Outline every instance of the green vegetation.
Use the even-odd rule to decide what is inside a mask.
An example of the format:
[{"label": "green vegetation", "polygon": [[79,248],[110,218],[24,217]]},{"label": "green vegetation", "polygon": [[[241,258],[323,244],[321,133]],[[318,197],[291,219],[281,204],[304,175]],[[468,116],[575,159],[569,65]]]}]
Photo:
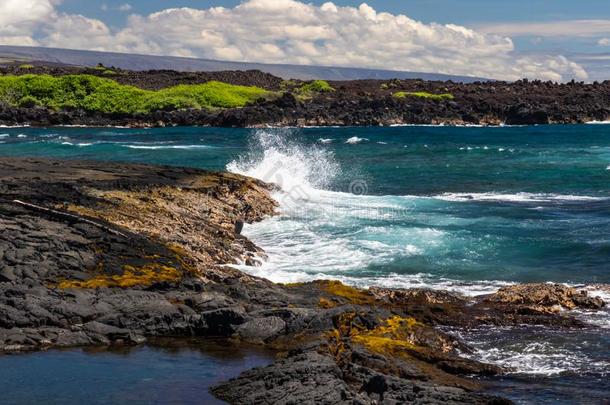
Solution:
[{"label": "green vegetation", "polygon": [[132,114],[163,110],[186,109],[235,108],[244,106],[270,94],[267,90],[255,87],[237,86],[214,81],[195,85],[181,85],[155,91],[145,90],[136,87],[120,84],[110,79],[84,74],[56,77],[48,75],[29,75],[19,76],[0,76],[0,102],[13,106],[43,106],[54,110],[69,109],[80,109],[99,112]]},{"label": "green vegetation", "polygon": [[315,80],[304,84],[300,87],[296,88],[293,90],[296,97],[302,100],[310,99],[316,95],[321,93],[325,93],[334,92],[335,90],[327,81],[321,80]]},{"label": "green vegetation", "polygon": [[19,66],[19,69],[27,70],[35,68],[34,67],[34,65],[28,64],[23,64]]},{"label": "green vegetation", "polygon": [[436,94],[425,92],[406,92],[403,91],[399,92],[393,93],[393,97],[400,98],[412,97],[428,99],[437,101],[448,100],[452,100],[455,98],[452,94],[446,93],[440,94]]},{"label": "green vegetation", "polygon": [[280,84],[280,89],[283,91],[288,91],[296,87],[297,86],[297,82],[294,80],[283,80]]},{"label": "green vegetation", "polygon": [[298,91],[302,94],[321,93],[330,92],[334,92],[335,90],[327,81],[321,80],[314,80],[314,81],[307,83],[300,87]]}]

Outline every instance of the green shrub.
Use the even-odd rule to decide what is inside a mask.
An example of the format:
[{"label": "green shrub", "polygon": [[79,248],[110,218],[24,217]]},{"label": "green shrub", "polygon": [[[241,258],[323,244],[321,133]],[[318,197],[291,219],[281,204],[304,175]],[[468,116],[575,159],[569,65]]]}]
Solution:
[{"label": "green shrub", "polygon": [[383,90],[385,90],[389,89],[389,85],[386,83],[382,83],[384,84],[381,84],[380,88]]},{"label": "green shrub", "polygon": [[406,92],[403,91],[399,92],[393,93],[393,97],[400,98],[413,97],[433,100],[437,101],[448,100],[453,100],[455,97],[451,94],[447,93],[439,94],[434,94],[426,92]]},{"label": "green shrub", "polygon": [[155,91],[145,90],[132,86],[120,84],[113,80],[91,75],[80,74],[57,77],[45,75],[0,76],[0,102],[14,106],[25,105],[39,105],[56,110],[76,108],[91,111],[107,113],[122,113],[126,114],[143,113],[160,110],[168,110],[188,108],[204,109],[217,108],[235,108],[244,106],[270,94],[267,90],[255,87],[237,86],[214,81],[195,85],[181,85]]},{"label": "green shrub", "polygon": [[334,92],[335,90],[327,81],[321,80],[315,80],[307,83],[300,87],[299,92],[303,94],[320,93],[330,92]]},{"label": "green shrub", "polygon": [[35,68],[34,67],[34,65],[30,64],[23,64],[19,66],[19,69],[27,70]]},{"label": "green shrub", "polygon": [[36,106],[39,106],[40,104],[39,100],[32,96],[26,96],[22,98],[18,101],[18,106],[24,108],[32,108]]}]

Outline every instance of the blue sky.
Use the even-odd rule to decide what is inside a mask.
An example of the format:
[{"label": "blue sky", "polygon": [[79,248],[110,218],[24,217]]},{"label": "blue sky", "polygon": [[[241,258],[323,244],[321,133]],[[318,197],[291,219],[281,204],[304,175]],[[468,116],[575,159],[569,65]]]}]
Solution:
[{"label": "blue sky", "polygon": [[[551,80],[593,80],[610,79],[610,0],[589,0],[578,2],[571,0],[369,0],[365,2],[347,0],[248,0],[0,0],[0,44],[28,45],[260,62],[362,67],[458,74],[509,79],[524,77]],[[226,7],[221,12],[215,7]]]}]

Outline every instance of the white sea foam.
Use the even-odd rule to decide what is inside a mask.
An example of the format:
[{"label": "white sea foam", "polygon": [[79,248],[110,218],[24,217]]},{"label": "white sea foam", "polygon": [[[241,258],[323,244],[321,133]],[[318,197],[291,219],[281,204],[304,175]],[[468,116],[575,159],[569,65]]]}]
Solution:
[{"label": "white sea foam", "polygon": [[555,376],[565,373],[596,373],[607,376],[610,365],[602,347],[604,344],[603,331],[587,329],[566,330],[520,325],[495,327],[490,326],[478,329],[469,329],[443,328],[446,332],[457,337],[462,341],[468,344],[475,350],[471,353],[462,353],[465,357],[469,357],[479,361],[499,365],[506,369],[509,374],[547,376]]},{"label": "white sea foam", "polygon": [[528,193],[522,192],[520,193],[507,194],[501,193],[446,193],[432,197],[440,200],[456,202],[477,201],[494,201],[517,202],[539,202],[566,201],[601,201],[609,199],[605,197],[584,196],[576,195],[546,194],[540,193]]},{"label": "white sea foam", "polygon": [[98,143],[75,143],[64,141],[66,142],[62,142],[61,145],[67,146],[86,147],[88,147],[96,144]]},{"label": "white sea foam", "polygon": [[10,134],[4,133],[5,134],[0,134],[0,138],[5,138],[10,137]]},{"label": "white sea foam", "polygon": [[317,140],[319,141],[318,142],[322,143],[323,144],[329,144],[333,142],[333,139],[331,138],[321,138]]},{"label": "white sea foam", "polygon": [[356,144],[364,142],[370,140],[366,138],[360,138],[356,136],[350,138],[345,141],[346,144]]},{"label": "white sea foam", "polygon": [[17,138],[26,138],[29,136],[25,134],[19,134],[18,133]]},{"label": "white sea foam", "polygon": [[610,120],[606,120],[602,121],[595,120],[593,121],[586,122],[586,124],[593,125],[610,125]]},{"label": "white sea foam", "polygon": [[214,148],[208,145],[144,145],[132,144],[122,145],[122,146],[131,149],[152,150],[158,150],[175,149],[184,150],[205,149]]},{"label": "white sea foam", "polygon": [[308,199],[316,195],[331,184],[340,171],[340,166],[335,162],[333,152],[323,148],[314,146],[305,148],[289,139],[289,133],[258,130],[248,154],[228,164],[226,169],[232,172],[250,176],[279,185],[286,194],[278,197],[286,202],[291,199],[295,200]]}]

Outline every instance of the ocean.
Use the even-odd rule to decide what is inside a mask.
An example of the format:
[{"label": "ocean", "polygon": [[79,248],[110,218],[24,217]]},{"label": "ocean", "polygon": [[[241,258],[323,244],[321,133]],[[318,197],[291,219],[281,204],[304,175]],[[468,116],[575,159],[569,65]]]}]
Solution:
[{"label": "ocean", "polygon": [[[237,172],[278,184],[279,216],[245,227],[243,232],[269,255],[258,267],[236,266],[247,272],[279,282],[297,282],[324,278],[340,280],[356,286],[423,287],[452,290],[469,295],[489,293],[511,283],[548,281],[571,284],[610,299],[604,284],[610,284],[610,125],[581,125],[575,126],[477,127],[433,127],[419,126],[360,128],[254,129],[184,128],[146,129],[98,128],[0,128],[0,155],[106,160],[173,165]],[[477,331],[453,331],[475,348],[474,357],[512,368],[507,378],[489,380],[494,391],[523,403],[600,403],[610,396],[608,376],[610,369],[610,312],[577,314],[597,327],[576,332],[554,331],[543,328],[488,329]],[[579,393],[589,392],[586,402]]]}]

